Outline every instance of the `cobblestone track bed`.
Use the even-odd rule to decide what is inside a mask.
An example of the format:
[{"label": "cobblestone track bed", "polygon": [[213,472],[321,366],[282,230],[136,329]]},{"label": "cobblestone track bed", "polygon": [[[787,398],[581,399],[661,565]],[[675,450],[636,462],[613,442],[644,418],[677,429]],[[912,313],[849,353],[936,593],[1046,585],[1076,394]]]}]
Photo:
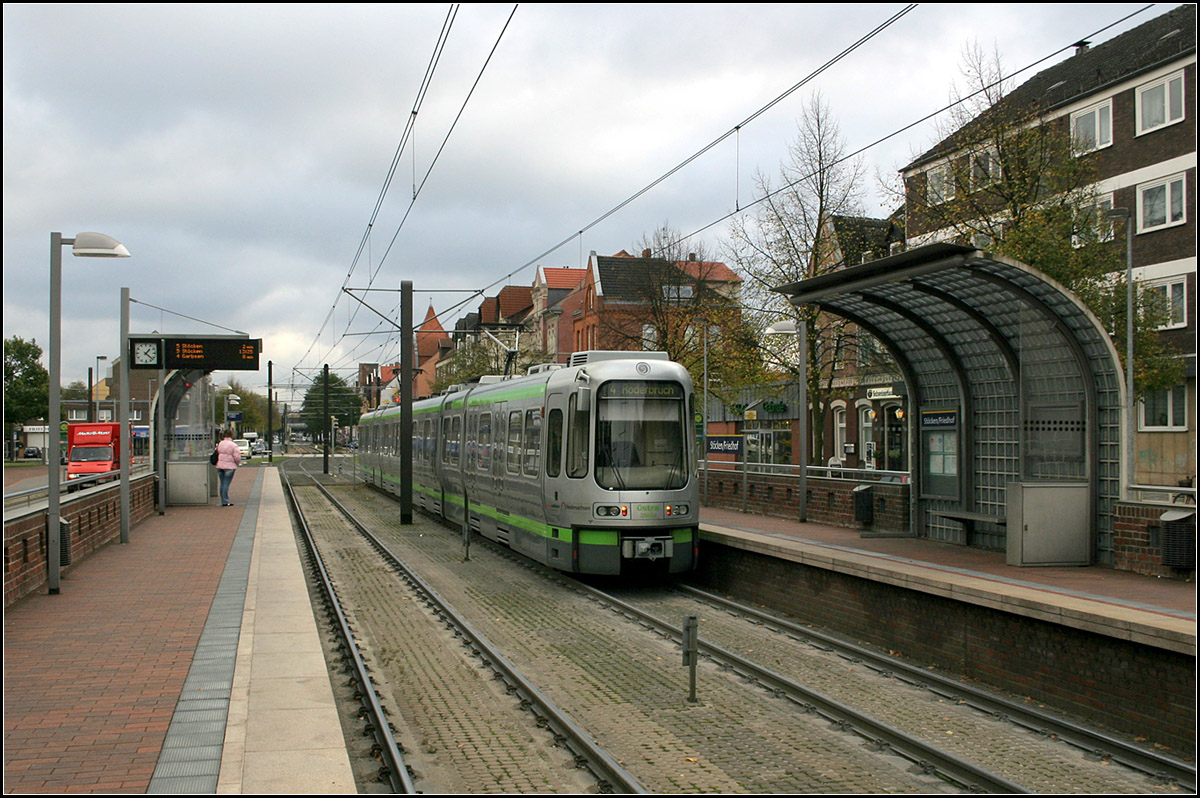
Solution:
[{"label": "cobblestone track bed", "polygon": [[796,792],[956,792],[958,788],[920,771],[901,758],[876,751],[856,735],[841,730],[709,663],[701,667],[698,705],[687,703],[687,670],[681,666],[678,647],[561,584],[477,545],[471,548],[471,562],[463,562],[460,540],[454,532],[425,520],[403,528],[394,523],[396,504],[366,488],[338,489],[338,496],[444,597],[452,598],[456,609],[495,644],[554,701],[653,792],[777,793]]},{"label": "cobblestone track bed", "polygon": [[394,713],[391,719],[418,787],[425,793],[570,793],[595,792],[595,784],[588,773],[575,768],[569,754],[555,745],[505,689],[409,591],[373,549],[333,510],[315,488],[297,487],[297,493],[364,655],[382,701]]},{"label": "cobblestone track bed", "polygon": [[835,654],[693,597],[666,589],[658,590],[609,590],[615,597],[666,621],[697,615],[701,639],[748,658],[788,678],[853,707],[881,721],[1038,792],[1121,793],[1172,792],[1169,787],[1144,774],[1117,764],[1103,762],[1074,747],[999,720],[988,714],[879,673]]}]

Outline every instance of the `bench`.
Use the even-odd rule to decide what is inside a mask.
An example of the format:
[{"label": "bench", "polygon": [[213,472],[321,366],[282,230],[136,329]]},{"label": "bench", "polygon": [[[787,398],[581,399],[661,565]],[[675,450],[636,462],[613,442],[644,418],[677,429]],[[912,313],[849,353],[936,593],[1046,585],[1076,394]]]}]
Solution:
[{"label": "bench", "polygon": [[994,524],[1000,526],[1006,526],[1007,518],[1004,516],[961,510],[932,510],[929,515],[959,522],[963,525],[966,545],[970,545],[976,523],[980,522]]}]

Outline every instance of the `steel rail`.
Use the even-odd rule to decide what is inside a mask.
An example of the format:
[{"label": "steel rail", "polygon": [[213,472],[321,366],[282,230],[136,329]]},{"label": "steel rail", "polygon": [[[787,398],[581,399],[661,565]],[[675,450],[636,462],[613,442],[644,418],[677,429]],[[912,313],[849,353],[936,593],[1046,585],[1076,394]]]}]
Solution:
[{"label": "steel rail", "polygon": [[[1029,794],[1031,790],[873,718],[819,692],[812,690],[723,648],[700,639],[698,645],[700,652],[720,664],[728,666],[743,676],[811,711],[815,711],[835,724],[853,731],[883,749],[889,750],[925,768],[970,789],[1000,794]],[[583,592],[654,629],[659,633],[682,643],[682,630],[603,591],[577,581],[574,586]]]},{"label": "steel rail", "polygon": [[322,485],[318,481],[317,486],[331,503],[341,511],[418,592],[437,614],[456,631],[466,645],[490,667],[501,675],[525,708],[536,707],[535,715],[539,725],[547,728],[575,755],[577,766],[585,766],[597,778],[601,792],[617,792],[627,794],[649,794],[639,781],[605,751],[592,741],[587,733],[558,708],[480,633],[448,604],[431,586],[422,579],[361,521]]},{"label": "steel rail", "polygon": [[336,622],[336,628],[344,642],[359,688],[359,699],[370,719],[370,730],[378,743],[380,756],[383,760],[383,773],[387,778],[394,793],[414,794],[418,792],[410,776],[399,745],[393,735],[380,699],[375,691],[366,665],[358,651],[347,619],[335,594],[330,577],[315,542],[291,483],[284,470],[280,469],[291,505],[296,514],[306,544],[312,556],[320,586]]},{"label": "steel rail", "polygon": [[675,588],[721,607],[743,614],[765,624],[817,643],[852,661],[926,689],[935,694],[967,705],[1045,736],[1052,736],[1100,758],[1118,763],[1194,792],[1196,788],[1196,769],[1194,765],[1039,710],[863,647],[794,623],[690,585],[676,584]]}]

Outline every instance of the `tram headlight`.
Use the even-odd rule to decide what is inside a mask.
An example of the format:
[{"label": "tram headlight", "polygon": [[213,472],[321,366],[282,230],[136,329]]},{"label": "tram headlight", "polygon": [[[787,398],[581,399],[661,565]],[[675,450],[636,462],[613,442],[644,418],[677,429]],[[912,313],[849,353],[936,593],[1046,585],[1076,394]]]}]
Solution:
[{"label": "tram headlight", "polygon": [[595,509],[595,514],[599,517],[620,517],[629,515],[627,506],[607,505],[597,505]]},{"label": "tram headlight", "polygon": [[669,517],[674,516],[686,515],[689,511],[689,506],[685,504],[668,505],[665,506],[665,515]]}]

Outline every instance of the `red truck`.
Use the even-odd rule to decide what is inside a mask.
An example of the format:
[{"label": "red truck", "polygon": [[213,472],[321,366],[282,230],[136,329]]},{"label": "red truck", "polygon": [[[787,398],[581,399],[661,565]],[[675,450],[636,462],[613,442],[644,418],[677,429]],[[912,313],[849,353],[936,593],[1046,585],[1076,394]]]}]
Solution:
[{"label": "red truck", "polygon": [[109,478],[88,480],[86,486],[110,481],[119,477],[121,452],[125,450],[127,458],[132,456],[131,428],[127,426],[125,432],[125,443],[121,442],[121,425],[117,423],[69,423],[67,438],[67,475],[68,491],[72,490],[71,483],[96,474],[111,474]]}]

